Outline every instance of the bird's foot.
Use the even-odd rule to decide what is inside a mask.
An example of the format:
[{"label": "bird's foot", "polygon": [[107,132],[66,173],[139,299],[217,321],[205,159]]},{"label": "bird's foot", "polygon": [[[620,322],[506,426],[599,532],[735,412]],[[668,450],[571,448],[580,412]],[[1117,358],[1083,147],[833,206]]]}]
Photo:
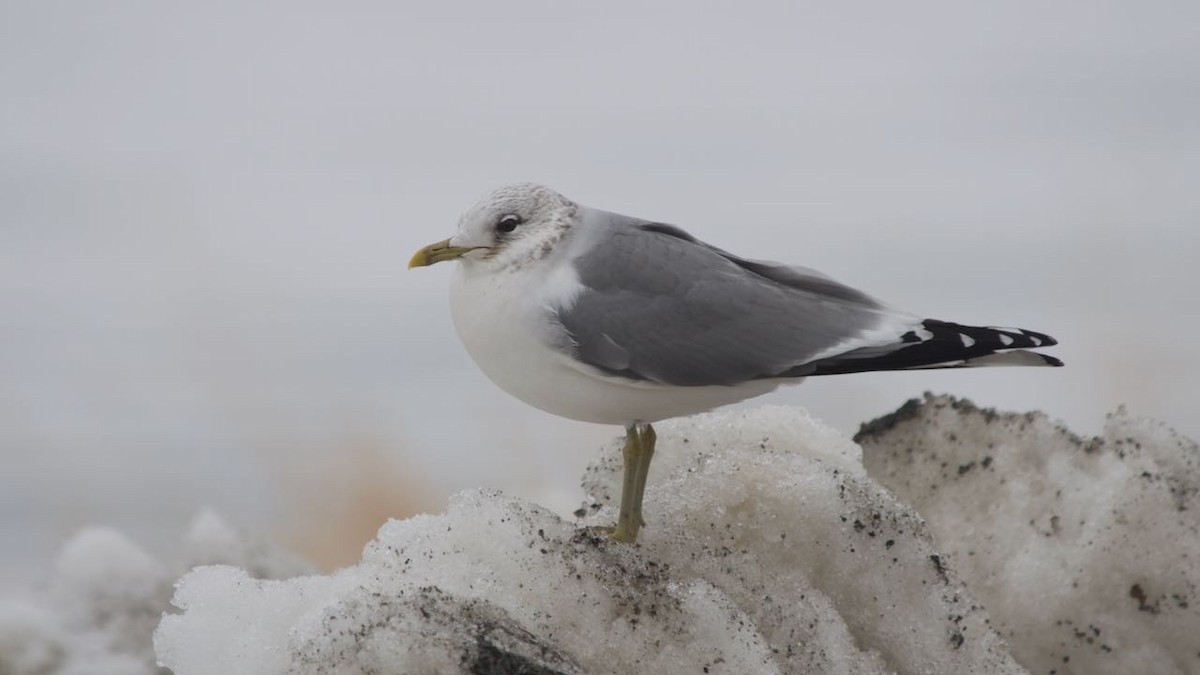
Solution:
[{"label": "bird's foot", "polygon": [[609,537],[614,540],[619,542],[632,544],[636,542],[638,531],[637,527],[621,526],[624,524],[619,524],[613,527],[609,528]]},{"label": "bird's foot", "polygon": [[623,543],[635,543],[637,536],[637,528],[623,528],[619,525],[595,525],[583,527],[579,529],[580,534],[586,537],[599,540],[604,539],[616,541]]}]

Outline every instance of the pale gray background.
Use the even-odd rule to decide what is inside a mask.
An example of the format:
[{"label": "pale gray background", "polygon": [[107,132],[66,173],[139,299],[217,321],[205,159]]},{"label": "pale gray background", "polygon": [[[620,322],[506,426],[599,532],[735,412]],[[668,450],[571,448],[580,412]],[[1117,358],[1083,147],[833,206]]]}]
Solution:
[{"label": "pale gray background", "polygon": [[476,197],[502,182],[537,179],[589,205],[672,222],[739,254],[808,264],[911,310],[939,318],[1030,327],[1059,336],[1068,369],[876,374],[819,379],[762,400],[801,405],[846,432],[928,388],[1011,409],[1042,409],[1082,433],[1098,433],[1105,413],[1122,403],[1200,436],[1194,393],[1197,372],[1200,142],[1199,6],[1196,2],[808,3],[357,3],[4,2],[0,12],[0,577],[11,588],[39,579],[61,538],[86,523],[115,524],[156,551],[170,551],[191,513],[208,504],[242,528],[305,541],[339,525],[321,518],[366,494],[395,516],[405,507],[439,509],[450,492],[486,484],[568,510],[578,501],[577,478],[596,445],[618,430],[555,419],[507,397],[478,374],[454,336],[446,305],[447,267],[405,272],[413,249],[451,234],[458,216]]}]

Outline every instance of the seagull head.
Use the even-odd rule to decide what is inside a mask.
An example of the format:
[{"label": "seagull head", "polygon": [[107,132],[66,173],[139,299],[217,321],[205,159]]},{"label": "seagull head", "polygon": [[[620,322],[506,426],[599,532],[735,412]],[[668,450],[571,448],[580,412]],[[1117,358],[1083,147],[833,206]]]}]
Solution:
[{"label": "seagull head", "polygon": [[566,233],[577,208],[575,204],[551,189],[533,183],[520,183],[499,188],[482,198],[460,218],[457,233],[449,239],[429,245],[416,252],[409,263],[409,268],[428,266],[442,261],[458,259],[471,266],[481,265],[498,270],[545,256]]}]

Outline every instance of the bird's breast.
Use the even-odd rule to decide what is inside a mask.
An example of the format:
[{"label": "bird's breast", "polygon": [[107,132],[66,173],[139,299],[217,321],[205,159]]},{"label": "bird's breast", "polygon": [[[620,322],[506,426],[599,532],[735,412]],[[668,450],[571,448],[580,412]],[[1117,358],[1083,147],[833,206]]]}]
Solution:
[{"label": "bird's breast", "polygon": [[571,380],[576,376],[566,364],[567,355],[552,345],[564,343],[565,335],[547,305],[543,284],[530,275],[503,272],[477,275],[460,269],[452,282],[450,294],[452,318],[461,341],[476,364],[491,380],[507,392],[529,404],[557,415],[579,419],[579,413],[558,403],[562,396],[582,384]]}]

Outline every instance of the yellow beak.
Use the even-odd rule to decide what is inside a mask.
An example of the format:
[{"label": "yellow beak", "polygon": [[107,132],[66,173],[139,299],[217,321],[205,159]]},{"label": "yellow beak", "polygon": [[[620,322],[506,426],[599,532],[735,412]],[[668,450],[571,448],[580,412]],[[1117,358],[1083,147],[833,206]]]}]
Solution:
[{"label": "yellow beak", "polygon": [[409,261],[408,268],[423,267],[444,261],[457,259],[466,253],[480,247],[458,247],[449,245],[451,240],[447,239],[427,246],[417,251]]}]

